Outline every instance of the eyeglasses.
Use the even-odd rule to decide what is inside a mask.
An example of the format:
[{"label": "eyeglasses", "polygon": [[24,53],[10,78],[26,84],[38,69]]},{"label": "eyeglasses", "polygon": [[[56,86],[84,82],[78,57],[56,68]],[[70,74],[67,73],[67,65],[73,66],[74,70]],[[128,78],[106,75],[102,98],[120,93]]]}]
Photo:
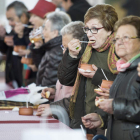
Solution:
[{"label": "eyeglasses", "polygon": [[135,39],[140,38],[140,37],[135,37],[123,36],[122,38],[116,37],[118,38],[113,39],[112,43],[113,41],[113,45],[114,44],[118,43],[120,39],[124,42],[122,43],[126,43],[130,41],[130,39]]},{"label": "eyeglasses", "polygon": [[101,29],[105,27],[98,28],[94,27],[90,29],[88,28],[89,27],[82,27],[84,32],[87,34],[89,30],[91,30],[89,31],[93,34],[97,34],[99,32],[97,31]]}]

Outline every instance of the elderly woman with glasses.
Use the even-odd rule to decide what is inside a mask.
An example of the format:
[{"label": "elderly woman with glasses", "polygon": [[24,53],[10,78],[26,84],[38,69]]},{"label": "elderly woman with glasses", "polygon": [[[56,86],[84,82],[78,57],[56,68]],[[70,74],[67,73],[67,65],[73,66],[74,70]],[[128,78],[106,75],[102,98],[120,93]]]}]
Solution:
[{"label": "elderly woman with glasses", "polygon": [[[134,16],[128,16],[118,21],[115,26],[116,35],[114,40],[116,53],[121,58],[116,62],[117,70],[120,72],[116,78],[110,90],[110,99],[105,99],[101,102],[99,104],[99,108],[108,113],[109,115],[107,131],[107,134],[108,140],[140,140],[140,83],[137,82],[136,79],[138,75],[137,70],[137,66],[140,61],[140,17]],[[101,119],[96,113],[92,113],[87,115],[82,118],[83,122],[86,127],[91,128],[99,127],[102,122],[102,126],[105,127],[107,122],[102,115],[100,115]],[[88,120],[88,122],[85,121]]]},{"label": "elderly woman with glasses", "polygon": [[[86,114],[94,112],[97,109],[95,105],[95,99],[97,95],[94,91],[94,89],[101,85],[102,79],[105,79],[103,71],[109,80],[114,80],[116,76],[117,72],[115,64],[118,59],[114,52],[114,46],[111,42],[114,35],[113,32],[114,23],[118,20],[118,16],[115,10],[111,5],[104,4],[102,5],[97,5],[89,9],[85,15],[84,20],[85,26],[83,29],[85,33],[84,43],[80,41],[82,40],[74,39],[68,43],[68,47],[58,68],[58,77],[61,84],[68,86],[74,86],[73,91],[69,100],[69,104],[65,104],[65,98],[62,102],[64,103],[63,107],[67,110],[70,116],[71,121],[70,126],[72,128],[79,128],[82,122],[80,118]],[[92,64],[93,71],[82,71],[78,69],[83,63]],[[95,134],[96,130],[91,131],[93,132],[87,132]]]}]

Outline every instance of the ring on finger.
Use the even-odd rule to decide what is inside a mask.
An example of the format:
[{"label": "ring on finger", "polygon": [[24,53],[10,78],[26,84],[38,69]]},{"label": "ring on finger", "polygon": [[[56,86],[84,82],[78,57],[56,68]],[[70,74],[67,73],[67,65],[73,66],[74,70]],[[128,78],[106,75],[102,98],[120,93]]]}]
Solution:
[{"label": "ring on finger", "polygon": [[76,50],[80,49],[79,48],[79,46],[76,46]]}]

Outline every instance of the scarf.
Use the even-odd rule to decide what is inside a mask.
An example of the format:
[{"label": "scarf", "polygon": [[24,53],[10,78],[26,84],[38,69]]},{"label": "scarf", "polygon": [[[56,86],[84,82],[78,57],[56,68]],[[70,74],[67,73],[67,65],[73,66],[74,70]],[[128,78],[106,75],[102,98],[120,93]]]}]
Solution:
[{"label": "scarf", "polygon": [[139,56],[140,58],[140,54],[138,54],[132,58],[127,62],[123,61],[125,60],[119,59],[116,64],[117,69],[119,72],[123,72],[126,71],[127,68],[130,67],[130,66],[134,60],[136,60]]},{"label": "scarf", "polygon": [[[116,66],[116,63],[118,59],[115,54],[114,51],[114,44],[112,44],[112,39],[114,38],[114,34],[111,35],[107,38],[105,42],[100,48],[96,49],[98,52],[102,52],[106,50],[110,47],[109,54],[108,53],[108,58],[107,63],[108,61],[108,66],[110,70],[113,74],[117,74],[118,72],[119,71],[115,70]],[[76,102],[78,92],[81,79],[81,75],[80,74],[78,70],[76,79],[71,96],[69,108],[70,114],[70,118],[72,119],[74,115],[75,104]],[[88,63],[89,60],[92,54],[92,46],[89,44],[88,44],[85,50],[85,51],[82,56],[79,62],[79,66],[78,67],[82,64],[84,63]]]}]

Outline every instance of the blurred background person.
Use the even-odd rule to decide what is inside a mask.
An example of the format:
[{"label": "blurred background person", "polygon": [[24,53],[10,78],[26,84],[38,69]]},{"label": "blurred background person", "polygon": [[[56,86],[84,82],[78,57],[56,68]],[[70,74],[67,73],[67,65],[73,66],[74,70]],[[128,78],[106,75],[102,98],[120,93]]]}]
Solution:
[{"label": "blurred background person", "polygon": [[66,10],[62,7],[61,3],[62,5],[62,0],[52,0],[52,4],[53,3],[56,5],[57,9],[55,10],[59,10],[64,11]]},{"label": "blurred background person", "polygon": [[28,11],[31,15],[30,20],[30,21],[34,27],[34,28],[38,28],[38,27],[42,26],[45,18],[45,16],[47,13],[55,11],[56,7],[52,2],[49,2],[45,0],[39,0],[33,9]]},{"label": "blurred background person", "polygon": [[[52,2],[50,2],[43,0],[39,0],[34,7],[34,8],[28,11],[30,14],[31,15],[29,20],[33,26],[32,34],[36,34],[36,30],[37,32],[39,28],[42,28],[44,21],[46,16],[44,16],[48,13],[55,11],[56,7]],[[26,86],[36,81],[36,75],[37,67],[39,66],[35,66],[35,65],[31,63],[28,67],[25,63],[24,65],[25,73],[24,72],[25,86]],[[34,43],[32,42],[29,43],[31,44],[28,44],[27,50],[24,50],[20,51],[20,55],[21,53],[23,57],[22,59],[26,58],[25,57],[30,59],[30,60],[32,59],[32,55],[30,49],[32,49],[34,47]],[[38,64],[39,64],[41,60],[42,56],[38,60]],[[43,38],[41,36],[41,42],[43,42]],[[42,34],[39,35],[42,36]],[[30,36],[29,37],[30,39]]]},{"label": "blurred background person", "polygon": [[[1,32],[0,33],[1,40],[0,38],[0,51],[4,54],[6,55],[6,60],[5,75],[5,82],[9,85],[13,87],[14,87],[14,83],[15,81],[16,83],[15,78],[12,66],[13,66],[13,56],[12,54],[14,43],[13,41],[14,31],[13,31],[15,24],[13,17],[12,17],[9,15],[7,15],[7,18],[9,22],[9,24],[12,28],[11,32],[8,34],[5,29],[4,26],[1,25],[0,28]],[[6,39],[6,35],[7,36],[9,35],[8,39]]]},{"label": "blurred background person", "polygon": [[67,13],[68,14],[69,14],[73,22],[74,21],[84,21],[84,16],[87,11],[91,6],[86,0],[62,0],[61,5],[65,10]]},{"label": "blurred background person", "polygon": [[[15,34],[13,39],[14,41],[13,61],[13,67],[15,75],[16,80],[18,84],[18,88],[19,87],[23,86],[23,64],[21,62],[21,57],[24,53],[23,54],[23,50],[16,50],[15,52],[15,49],[17,49],[22,46],[23,48],[24,46],[25,50],[30,41],[29,40],[29,33],[31,30],[31,28],[25,27],[24,28],[25,23],[27,26],[30,25],[29,21],[30,15],[29,15],[27,7],[21,2],[17,1],[15,1],[8,6],[7,11],[7,15],[10,15],[12,13],[14,13],[12,18],[13,18],[15,23],[14,28],[14,29]],[[9,22],[11,22],[10,20]]]},{"label": "blurred background person", "polygon": [[60,11],[58,12],[54,12],[47,14],[47,18],[44,24],[43,34],[44,38],[44,44],[40,40],[39,44],[38,42],[35,43],[35,47],[30,51],[32,51],[34,63],[38,62],[37,60],[39,55],[42,57],[40,62],[38,66],[37,76],[36,79],[36,84],[42,86],[54,87],[56,83],[57,79],[57,72],[58,66],[62,58],[62,50],[60,46],[62,45],[62,37],[60,34],[60,30],[67,24],[71,21],[70,17],[64,12]]},{"label": "blurred background person", "polygon": [[[52,2],[44,1],[46,0],[39,0],[38,2],[33,9],[28,12],[31,14],[30,21],[34,28],[35,29],[39,29],[37,28],[42,27],[46,17],[47,13],[49,13],[55,11],[56,7]],[[43,55],[46,53],[44,52],[40,53],[31,53],[31,57],[33,57],[37,58],[35,62],[33,58],[33,64],[28,65],[33,71],[37,71],[39,65]],[[33,49],[35,46],[35,44],[31,42],[32,43],[29,48],[29,49]],[[36,43],[36,45],[44,43],[43,41],[43,37],[39,42]],[[33,32],[34,34],[34,29]]]},{"label": "blurred background person", "polygon": [[[13,46],[19,43],[18,40],[18,39],[25,40],[23,41],[26,45],[26,38],[28,41],[28,35],[24,38],[23,36],[19,39],[19,37],[18,35],[14,30],[19,27],[16,27],[16,23],[21,22],[26,23],[27,25],[29,17],[28,11],[25,5],[21,2],[16,1],[7,6],[6,16],[9,22],[9,24],[12,28],[12,30],[9,35],[14,37],[11,38],[13,39],[6,39],[6,36],[5,39],[5,44],[1,39],[0,47],[0,51],[1,49],[2,53],[5,53],[7,57],[6,60],[6,83],[12,83],[9,85],[11,85],[15,88],[22,86],[22,64],[20,63],[20,59],[22,59],[18,56],[15,56],[12,54],[13,50]],[[19,35],[21,32],[23,33],[23,28],[21,24],[21,28]]]},{"label": "blurred background person", "polygon": [[57,6],[55,7],[61,8],[61,6],[62,0],[52,0],[52,2]]},{"label": "blurred background person", "polygon": [[122,6],[122,8],[126,9],[127,11],[126,10],[126,15],[133,15],[140,16],[140,0],[125,0],[125,1]]}]

